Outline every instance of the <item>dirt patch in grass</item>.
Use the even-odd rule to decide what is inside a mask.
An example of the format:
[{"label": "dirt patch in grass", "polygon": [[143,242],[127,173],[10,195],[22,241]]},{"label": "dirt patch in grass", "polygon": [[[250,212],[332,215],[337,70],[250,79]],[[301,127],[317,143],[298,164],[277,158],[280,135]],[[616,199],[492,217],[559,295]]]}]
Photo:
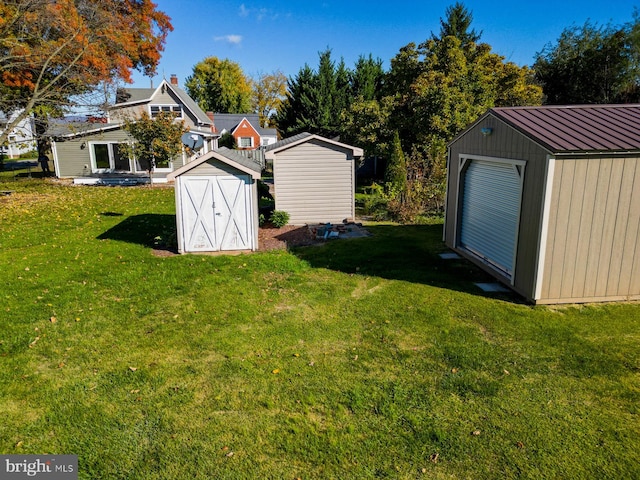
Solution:
[{"label": "dirt patch in grass", "polygon": [[259,251],[265,251],[283,249],[300,246],[312,245],[318,243],[312,234],[308,226],[299,226],[287,225],[280,228],[269,226],[259,228]]},{"label": "dirt patch in grass", "polygon": [[[280,228],[269,226],[259,228],[258,236],[259,244],[258,251],[283,250],[294,247],[312,245],[322,242],[315,239],[308,226],[299,226],[287,225]],[[153,248],[152,255],[159,257],[165,257],[177,255],[178,253],[175,249]],[[207,252],[211,254],[222,254],[227,255],[237,253],[248,253],[245,251],[232,252],[228,251],[220,252]]]}]

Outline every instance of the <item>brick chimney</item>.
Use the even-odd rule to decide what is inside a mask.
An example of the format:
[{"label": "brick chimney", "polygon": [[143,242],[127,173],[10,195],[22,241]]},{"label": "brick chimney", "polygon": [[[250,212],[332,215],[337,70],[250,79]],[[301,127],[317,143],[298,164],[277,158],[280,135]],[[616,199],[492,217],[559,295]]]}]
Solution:
[{"label": "brick chimney", "polygon": [[174,86],[178,86],[178,78],[176,74],[171,74],[170,79],[170,84]]},{"label": "brick chimney", "polygon": [[206,114],[211,121],[212,122],[212,126],[211,129],[213,133],[217,133],[216,126],[215,128],[214,112],[210,111],[207,111]]}]

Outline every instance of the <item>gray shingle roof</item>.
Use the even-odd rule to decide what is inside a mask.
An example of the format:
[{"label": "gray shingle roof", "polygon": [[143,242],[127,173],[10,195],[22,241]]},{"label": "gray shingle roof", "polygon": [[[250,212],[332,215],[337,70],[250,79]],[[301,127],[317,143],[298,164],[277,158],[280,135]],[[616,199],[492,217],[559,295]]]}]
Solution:
[{"label": "gray shingle roof", "polygon": [[207,115],[199,106],[185,91],[178,87],[173,85],[169,85],[177,94],[185,106],[194,113],[200,123],[204,125],[213,125],[213,123]]},{"label": "gray shingle roof", "polygon": [[79,136],[96,132],[111,130],[121,128],[122,124],[112,123],[102,123],[80,122],[63,122],[52,120],[49,124],[45,136],[54,138],[71,137]]},{"label": "gray shingle roof", "polygon": [[150,100],[156,90],[157,89],[151,88],[123,88],[118,90],[118,94],[117,95],[121,101],[116,103],[115,105],[132,103],[136,103],[145,101]]},{"label": "gray shingle roof", "polygon": [[214,113],[214,123],[217,131],[221,132],[225,131],[230,132],[246,117],[249,122],[254,126],[259,124],[257,123],[254,124],[253,120],[257,119],[258,115],[256,114],[232,114]]},{"label": "gray shingle roof", "polygon": [[245,117],[256,131],[262,136],[277,136],[277,130],[273,128],[264,128],[260,126],[259,114],[252,113],[236,114],[214,113],[214,121],[216,129],[219,132],[227,131],[228,132],[232,132]]},{"label": "gray shingle roof", "polygon": [[261,164],[235,150],[228,149],[227,147],[222,147],[214,151],[221,155],[237,163],[257,172],[261,172],[262,168]]},{"label": "gray shingle roof", "polygon": [[494,108],[490,110],[493,114],[553,153],[572,152],[619,152],[640,150],[640,104],[621,104],[619,105],[590,105]]},{"label": "gray shingle roof", "polygon": [[[163,80],[163,83],[165,83],[167,87],[173,90],[185,107],[193,113],[201,124],[206,125],[212,125],[212,121],[193,99],[183,90],[179,87]],[[157,89],[149,88],[127,88],[122,89],[122,93],[127,97],[126,100],[115,104],[114,107],[121,107],[129,104],[145,102],[150,102]],[[158,88],[163,85],[161,84]]]},{"label": "gray shingle roof", "polygon": [[265,151],[270,151],[287,145],[298,141],[311,136],[312,134],[307,132],[303,132],[298,134],[281,140],[273,144],[269,145],[265,149]]}]

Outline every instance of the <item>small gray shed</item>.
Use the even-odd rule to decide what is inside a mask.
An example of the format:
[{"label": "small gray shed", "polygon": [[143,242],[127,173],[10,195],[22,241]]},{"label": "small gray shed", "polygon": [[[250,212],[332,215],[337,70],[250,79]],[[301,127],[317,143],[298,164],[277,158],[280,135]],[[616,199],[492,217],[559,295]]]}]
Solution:
[{"label": "small gray shed", "polygon": [[265,159],[273,162],[275,209],[285,211],[289,214],[291,225],[300,225],[323,222],[339,223],[346,220],[353,221],[355,217],[355,161],[364,154],[362,149],[309,133],[301,133],[268,146],[265,151]]},{"label": "small gray shed", "polygon": [[246,250],[258,250],[258,204],[257,181],[260,177],[261,165],[231,150],[223,148],[208,153],[185,165],[168,175],[166,179],[175,181],[176,212],[178,249],[180,253]]},{"label": "small gray shed", "polygon": [[447,199],[444,239],[448,246],[484,269],[533,303],[570,303],[640,299],[640,105],[593,105],[497,108],[491,109],[449,144]]}]

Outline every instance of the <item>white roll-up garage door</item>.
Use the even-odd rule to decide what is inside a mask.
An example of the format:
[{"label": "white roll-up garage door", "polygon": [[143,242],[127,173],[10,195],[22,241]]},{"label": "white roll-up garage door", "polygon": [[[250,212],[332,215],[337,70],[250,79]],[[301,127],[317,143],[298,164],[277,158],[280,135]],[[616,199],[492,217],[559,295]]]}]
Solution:
[{"label": "white roll-up garage door", "polygon": [[462,211],[460,227],[460,246],[502,272],[510,279],[513,275],[522,188],[523,162],[513,163],[469,159],[462,180],[463,190]]}]

